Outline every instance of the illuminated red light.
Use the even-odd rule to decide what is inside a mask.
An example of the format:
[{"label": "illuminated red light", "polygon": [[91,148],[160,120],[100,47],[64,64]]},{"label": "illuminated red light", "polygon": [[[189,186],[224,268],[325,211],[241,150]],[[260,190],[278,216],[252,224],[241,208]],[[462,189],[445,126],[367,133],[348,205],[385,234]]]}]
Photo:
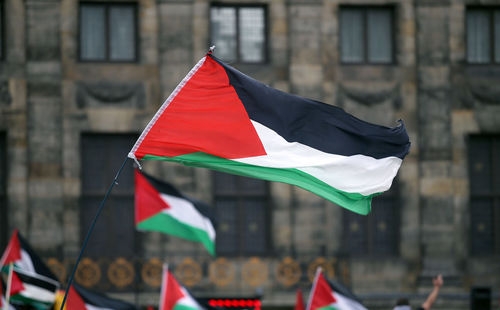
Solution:
[{"label": "illuminated red light", "polygon": [[216,305],[220,307],[224,306],[224,301],[220,299],[218,299],[216,304],[218,304]]},{"label": "illuminated red light", "polygon": [[217,305],[217,304],[216,300],[212,299],[209,300],[209,305],[212,307],[216,307]]}]

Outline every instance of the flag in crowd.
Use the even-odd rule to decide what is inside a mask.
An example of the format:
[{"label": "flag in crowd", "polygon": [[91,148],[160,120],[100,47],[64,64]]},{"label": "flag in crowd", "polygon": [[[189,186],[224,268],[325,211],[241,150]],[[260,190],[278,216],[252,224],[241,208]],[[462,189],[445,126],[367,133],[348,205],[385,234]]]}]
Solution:
[{"label": "flag in crowd", "polygon": [[[74,283],[69,289],[67,299],[65,303],[64,310],[132,310],[136,310],[135,306],[129,303],[108,297],[104,295],[86,289]],[[59,310],[61,307],[65,292],[60,289],[57,293],[55,305],[54,309]]]},{"label": "flag in crowd", "polygon": [[210,254],[215,255],[215,239],[216,233],[211,220],[208,215],[209,206],[197,200],[185,196],[170,184],[163,182],[143,173],[136,169],[135,176],[135,222],[138,230],[158,231],[178,237],[203,244]]},{"label": "flag in crowd", "polygon": [[303,299],[303,295],[301,290],[300,288],[296,290],[296,300],[294,310],[305,310],[304,302]]},{"label": "flag in crowd", "polygon": [[189,293],[186,288],[179,283],[174,276],[168,269],[168,267],[165,263],[163,270],[162,284],[160,298],[159,306],[159,310],[203,310],[203,308]]},{"label": "flag in crowd", "polygon": [[14,310],[14,307],[8,303],[5,297],[6,292],[4,293],[3,289],[5,286],[3,283],[3,281],[0,276],[0,309],[3,310],[6,308],[6,310]]},{"label": "flag in crowd", "polygon": [[209,168],[235,174],[296,185],[360,214],[369,214],[372,197],[389,189],[410,147],[409,139],[403,122],[393,128],[376,125],[358,119],[337,107],[276,90],[247,76],[222,62],[208,53],[198,62],[167,99],[149,123],[129,153],[130,158],[173,161],[190,166]]},{"label": "flag in crowd", "polygon": [[56,292],[59,286],[59,282],[55,276],[32,249],[28,243],[17,230],[15,230],[0,260],[0,264],[3,273],[9,273],[11,268],[13,268],[10,286],[10,299],[13,304],[17,303],[30,305],[37,309],[49,309],[54,303]]},{"label": "flag in crowd", "polygon": [[367,310],[355,296],[345,288],[337,284],[329,283],[323,275],[320,266],[316,272],[312,287],[307,304],[306,310],[319,310],[317,309],[326,310]]}]

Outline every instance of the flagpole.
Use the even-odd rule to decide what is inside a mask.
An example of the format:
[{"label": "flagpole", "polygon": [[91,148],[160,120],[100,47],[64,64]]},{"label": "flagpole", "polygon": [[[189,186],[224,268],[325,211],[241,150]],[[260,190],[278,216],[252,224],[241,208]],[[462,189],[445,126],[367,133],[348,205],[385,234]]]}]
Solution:
[{"label": "flagpole", "polygon": [[10,294],[12,281],[13,273],[13,263],[12,261],[9,265],[9,271],[7,283],[6,292],[6,296],[5,300],[6,300],[4,307],[4,310],[8,310],[8,306],[10,301]]},{"label": "flagpole", "polygon": [[82,257],[84,251],[86,247],[92,231],[100,214],[109,195],[113,189],[114,185],[118,185],[118,179],[129,157],[126,157],[112,182],[109,187],[102,201],[101,202],[93,220],[88,231],[84,241],[78,257],[67,284],[63,300],[61,305],[60,310],[63,310],[67,297],[68,293],[73,281],[77,268]]}]

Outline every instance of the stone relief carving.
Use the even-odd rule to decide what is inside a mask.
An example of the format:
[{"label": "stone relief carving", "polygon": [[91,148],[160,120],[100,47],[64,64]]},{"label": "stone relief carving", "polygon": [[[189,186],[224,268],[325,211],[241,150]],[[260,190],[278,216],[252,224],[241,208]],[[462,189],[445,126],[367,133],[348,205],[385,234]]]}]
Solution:
[{"label": "stone relief carving", "polygon": [[500,104],[500,89],[498,89],[498,83],[489,79],[488,80],[482,79],[471,79],[467,81],[468,87],[470,94],[475,100],[483,104],[487,104],[498,105]]},{"label": "stone relief carving", "polygon": [[76,83],[76,103],[78,108],[98,107],[107,106],[119,107],[138,108],[144,108],[145,104],[145,93],[144,86],[141,82],[133,83],[126,83],[106,81],[88,82],[81,81]]},{"label": "stone relief carving", "polygon": [[400,84],[398,83],[394,85],[382,86],[378,86],[376,89],[372,90],[359,86],[350,86],[339,84],[337,102],[339,106],[343,106],[344,98],[347,98],[358,103],[368,106],[376,105],[384,102],[388,100],[391,100],[394,108],[399,109],[402,105],[402,100],[400,92]]}]

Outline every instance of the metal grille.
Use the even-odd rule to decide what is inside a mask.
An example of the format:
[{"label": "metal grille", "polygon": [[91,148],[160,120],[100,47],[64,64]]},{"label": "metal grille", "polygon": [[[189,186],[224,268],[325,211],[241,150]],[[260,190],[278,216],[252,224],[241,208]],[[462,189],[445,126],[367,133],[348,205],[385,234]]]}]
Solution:
[{"label": "metal grille", "polygon": [[216,47],[215,54],[222,59],[229,62],[258,63],[265,62],[266,38],[266,11],[264,6],[215,5],[211,9],[211,41]]},{"label": "metal grille", "polygon": [[7,150],[6,137],[5,133],[0,132],[0,248],[3,249],[7,246],[8,232],[8,222],[7,224],[8,216],[7,208],[6,189],[6,178],[7,174],[6,169],[6,160],[7,160],[6,156]]},{"label": "metal grille", "polygon": [[381,257],[398,255],[399,249],[399,232],[400,228],[399,201],[399,192],[397,182],[394,182],[390,190],[372,199],[372,210],[370,214],[366,216],[356,214],[346,209],[343,209],[344,226],[343,227],[343,248],[346,253],[353,256],[369,255]]},{"label": "metal grille", "polygon": [[470,245],[472,254],[477,255],[491,255],[500,253],[500,144],[500,136],[486,135],[472,135],[469,140],[469,173],[470,195],[470,216],[471,220],[470,231],[471,242]]},{"label": "metal grille", "polygon": [[218,221],[216,246],[218,255],[265,255],[269,250],[269,227],[270,223],[269,214],[269,197],[268,182],[219,172],[214,172],[214,180],[215,202],[216,210]]},{"label": "metal grille", "polygon": [[[81,175],[82,193],[80,211],[82,241],[87,232],[90,224],[110,184],[114,178],[122,162],[136,139],[136,135],[89,134],[85,134],[81,136],[82,158]],[[129,166],[124,168],[119,179],[119,184],[115,186],[105,205],[93,232],[85,256],[96,258],[107,257],[105,258],[120,257],[132,258],[136,252],[136,236],[134,224],[134,187],[133,170],[129,160]]]}]

